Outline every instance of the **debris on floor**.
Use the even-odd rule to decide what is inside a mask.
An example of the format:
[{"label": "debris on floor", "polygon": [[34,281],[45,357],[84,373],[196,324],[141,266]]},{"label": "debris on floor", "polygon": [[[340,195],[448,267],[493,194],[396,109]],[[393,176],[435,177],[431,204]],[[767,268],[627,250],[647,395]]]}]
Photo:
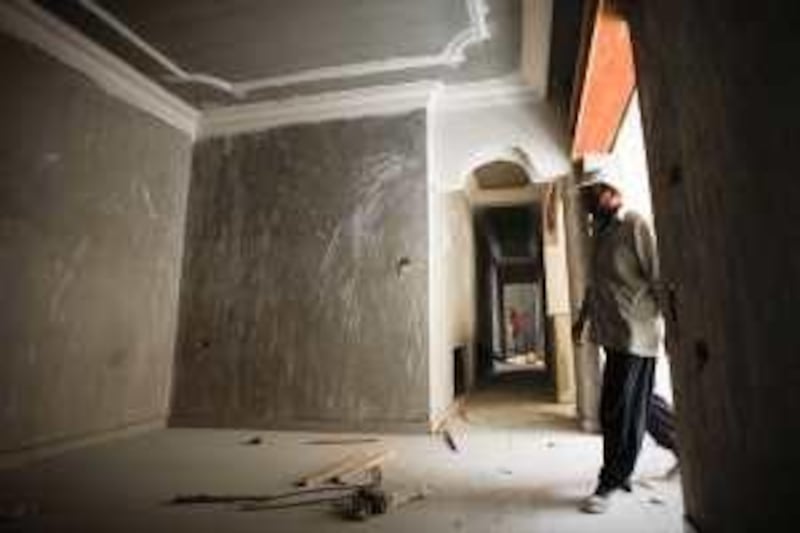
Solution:
[{"label": "debris on floor", "polygon": [[431,492],[430,488],[426,486],[422,486],[420,489],[409,492],[395,492],[391,494],[390,503],[390,508],[395,509],[414,502],[426,499],[430,496]]},{"label": "debris on floor", "polygon": [[246,495],[242,494],[207,494],[205,493],[175,496],[168,504],[173,505],[225,504],[240,503],[253,503],[284,502],[287,500],[297,500],[289,503],[311,502],[310,501],[316,502],[316,500],[308,500],[303,498],[311,495],[315,496],[328,493],[338,494],[349,491],[353,487],[339,486],[333,487],[322,487],[298,490],[277,494]]},{"label": "debris on floor", "polygon": [[353,520],[363,520],[375,515],[385,514],[390,510],[397,509],[407,504],[427,498],[430,493],[428,489],[424,487],[416,491],[387,493],[380,489],[373,487],[363,487],[353,493],[349,499],[345,500],[344,506],[340,506],[340,510],[345,518]]},{"label": "debris on floor", "polygon": [[[384,514],[389,510],[426,498],[430,492],[427,488],[409,492],[397,492],[389,494],[381,488],[383,463],[395,455],[394,450],[381,450],[370,453],[352,454],[326,468],[302,477],[297,483],[308,488],[277,494],[247,495],[225,494],[196,494],[175,496],[169,503],[175,505],[220,504],[239,504],[238,509],[246,512],[285,509],[295,507],[332,504],[343,518],[362,521],[374,516]],[[357,477],[366,474],[368,478],[368,483],[357,483]]]},{"label": "debris on floor", "polygon": [[259,445],[263,443],[263,440],[261,436],[254,436],[246,440],[241,443],[243,445],[251,445],[249,446]]},{"label": "debris on floor", "polygon": [[390,450],[373,453],[367,457],[361,462],[339,472],[331,478],[331,482],[347,484],[351,483],[363,474],[367,474],[372,483],[380,483],[382,479],[382,466],[384,462],[394,457],[395,452]]},{"label": "debris on floor", "polygon": [[368,437],[360,437],[356,438],[323,439],[304,441],[303,444],[310,445],[349,445],[353,444],[376,443],[380,442],[380,438]]},{"label": "debris on floor", "polygon": [[275,510],[313,506],[323,504],[333,504],[345,518],[363,520],[373,515],[383,514],[388,510],[389,498],[382,490],[374,486],[354,486],[345,485],[296,490],[280,494],[256,495],[226,495],[212,494],[178,495],[169,504],[176,505],[222,504],[239,504],[238,510],[245,512]]},{"label": "debris on floor", "polygon": [[329,483],[345,483],[350,479],[366,472],[375,477],[379,477],[381,468],[384,462],[396,455],[391,449],[371,453],[361,452],[351,454],[338,462],[301,477],[295,484],[299,486],[309,487]]},{"label": "debris on floor", "polygon": [[448,429],[442,429],[442,436],[445,443],[451,451],[457,454],[459,450],[453,437]]},{"label": "debris on floor", "polygon": [[365,520],[371,516],[385,514],[389,508],[389,498],[385,492],[376,488],[364,487],[356,490],[346,499],[337,506],[343,517],[350,520],[357,520],[361,521]]}]

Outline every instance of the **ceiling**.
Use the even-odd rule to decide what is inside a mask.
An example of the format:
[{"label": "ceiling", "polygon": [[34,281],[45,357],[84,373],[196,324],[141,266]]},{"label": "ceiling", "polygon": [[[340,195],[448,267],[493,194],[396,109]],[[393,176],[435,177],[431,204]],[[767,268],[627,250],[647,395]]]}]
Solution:
[{"label": "ceiling", "polygon": [[36,0],[39,4],[200,109],[235,103],[367,86],[435,79],[451,82],[473,81],[508,75],[519,71],[521,40],[521,0],[270,0]]}]

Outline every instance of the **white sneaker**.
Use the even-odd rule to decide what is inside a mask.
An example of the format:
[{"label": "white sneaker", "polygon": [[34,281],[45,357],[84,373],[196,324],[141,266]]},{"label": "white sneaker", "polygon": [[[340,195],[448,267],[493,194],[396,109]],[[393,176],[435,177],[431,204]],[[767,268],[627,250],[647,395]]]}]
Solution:
[{"label": "white sneaker", "polygon": [[601,514],[606,512],[610,506],[612,494],[616,491],[612,490],[611,491],[595,493],[584,500],[581,505],[580,510],[586,513],[593,514]]}]

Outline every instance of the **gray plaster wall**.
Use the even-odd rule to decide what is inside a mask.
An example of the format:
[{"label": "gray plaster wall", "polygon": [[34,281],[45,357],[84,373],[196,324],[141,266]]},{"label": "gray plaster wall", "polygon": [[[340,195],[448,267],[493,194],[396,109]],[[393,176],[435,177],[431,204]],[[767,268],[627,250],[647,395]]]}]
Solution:
[{"label": "gray plaster wall", "polygon": [[79,75],[32,48],[0,35],[0,68],[5,80],[0,89],[0,232],[0,429],[0,453],[80,438],[166,417],[176,324],[183,227],[191,148],[188,137],[111,97]]},{"label": "gray plaster wall", "polygon": [[426,122],[424,110],[404,115],[294,126],[232,137],[202,140],[196,147],[189,204],[172,424],[200,426],[352,428],[420,426],[428,420],[428,226],[426,166]]},{"label": "gray plaster wall", "polygon": [[788,60],[797,52],[796,26],[791,4],[774,2],[754,6],[743,2],[678,0],[671,2],[631,2],[631,18],[657,228],[664,275],[673,295],[668,300],[668,349],[672,358],[687,514],[701,533],[768,531],[797,521],[797,462],[800,448],[800,341],[797,316],[800,297],[800,230],[797,199],[800,195],[796,155],[800,79]]}]

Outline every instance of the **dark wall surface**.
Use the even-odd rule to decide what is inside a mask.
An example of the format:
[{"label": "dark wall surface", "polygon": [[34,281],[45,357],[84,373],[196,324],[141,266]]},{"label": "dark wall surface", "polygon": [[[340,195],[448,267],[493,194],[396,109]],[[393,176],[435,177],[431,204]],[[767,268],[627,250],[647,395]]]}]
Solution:
[{"label": "dark wall surface", "polygon": [[702,533],[769,531],[796,522],[798,457],[800,446],[800,339],[797,320],[800,297],[800,229],[797,200],[800,194],[796,155],[800,78],[790,63],[797,53],[796,27],[789,2],[678,1],[636,2],[631,17],[657,224],[665,274],[674,291],[668,315],[668,350],[672,353],[687,513]]},{"label": "dark wall surface", "polygon": [[0,242],[0,429],[0,451],[10,451],[84,436],[166,417],[175,335],[185,199],[187,194],[191,148],[189,138],[96,89],[89,81],[34,49],[0,35],[0,72],[8,76],[0,89]]},{"label": "dark wall surface", "polygon": [[189,205],[173,415],[175,425],[275,427],[320,426],[339,428],[425,423],[428,410],[428,348],[426,131],[424,111],[407,115],[286,127],[265,132],[201,141],[196,149]]}]

